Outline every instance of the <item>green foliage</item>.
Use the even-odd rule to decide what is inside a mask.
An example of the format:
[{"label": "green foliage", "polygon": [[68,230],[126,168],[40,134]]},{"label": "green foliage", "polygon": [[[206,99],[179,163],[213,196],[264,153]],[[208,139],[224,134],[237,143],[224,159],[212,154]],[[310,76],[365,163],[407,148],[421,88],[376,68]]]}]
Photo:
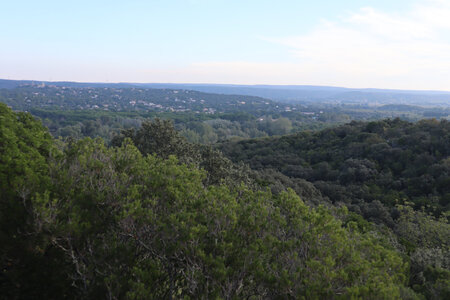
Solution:
[{"label": "green foliage", "polygon": [[[305,193],[306,185],[294,189],[308,202],[314,204],[332,202],[339,205],[345,204],[353,213],[342,219],[346,225],[353,224],[362,232],[375,232],[385,238],[387,242],[404,253],[411,261],[409,284],[414,290],[429,298],[445,299],[448,295],[449,253],[450,228],[447,222],[449,202],[448,192],[450,173],[449,165],[450,145],[450,125],[449,121],[423,120],[417,123],[410,123],[396,119],[365,123],[356,121],[346,125],[317,132],[304,132],[289,136],[223,143],[219,147],[231,160],[247,163],[258,172],[257,182],[269,186],[272,190],[279,191],[287,187],[295,187],[295,181],[303,180],[315,187],[315,192]],[[401,294],[405,297],[410,294],[411,290],[402,290]]]},{"label": "green foliage", "polygon": [[[64,295],[71,289],[64,272],[66,268],[65,262],[60,260],[61,253],[52,247],[48,247],[42,235],[36,234],[34,228],[34,218],[31,212],[33,208],[31,201],[36,192],[43,192],[51,185],[51,178],[47,162],[49,157],[55,150],[51,137],[41,124],[27,113],[15,113],[5,105],[0,103],[0,246],[0,287],[2,298],[19,298],[54,297]],[[54,282],[52,288],[48,287],[48,282]]]},{"label": "green foliage", "polygon": [[313,183],[323,194],[334,202],[343,202],[356,211],[363,213],[368,212],[363,216],[372,221],[385,223],[392,227],[392,222],[381,209],[376,215],[370,215],[370,208],[364,208],[369,203],[378,200],[389,209],[405,201],[414,202],[414,208],[418,210],[422,207],[438,216],[449,209],[449,184],[450,172],[448,160],[450,153],[450,125],[449,121],[424,120],[417,123],[410,123],[396,119],[368,123],[358,122],[316,132],[302,132],[294,135],[272,138],[224,143],[218,146],[232,161],[248,163],[252,169],[264,171],[268,169],[277,171],[288,177],[303,179]]},{"label": "green foliage", "polygon": [[[393,215],[385,215],[383,203],[373,200],[367,208],[367,214],[373,214],[378,219],[392,217],[392,226],[408,256],[403,255],[392,246],[388,229],[364,220],[360,215],[319,205],[322,199],[318,189],[304,179],[288,177],[273,170],[264,170],[255,175],[242,166],[235,165],[214,148],[192,145],[180,136],[169,121],[144,122],[141,128],[126,131],[115,139],[111,147],[106,146],[102,139],[52,141],[46,130],[28,115],[14,112],[4,106],[0,106],[2,202],[1,219],[1,236],[2,242],[0,287],[3,298],[48,298],[171,299],[175,298],[194,299],[241,299],[293,298],[298,299],[416,299],[420,296],[445,299],[448,295],[448,225],[444,220],[406,206],[397,206]],[[355,182],[366,182],[378,177],[379,165],[368,158],[340,159],[342,173],[333,173],[338,163],[316,164],[313,173],[343,185],[353,194]],[[307,206],[295,192],[314,200],[315,207]],[[268,189],[258,189],[252,182],[252,175]],[[284,139],[280,148],[286,150],[292,147],[291,141]],[[378,141],[372,136],[358,133],[358,139]],[[435,167],[433,171],[439,179],[445,170]],[[327,132],[327,139],[342,133]],[[369,191],[378,191],[374,185],[364,188]],[[379,126],[371,125],[370,130],[381,130]],[[307,166],[311,162],[304,160],[301,166]],[[262,150],[273,155],[278,151]]]},{"label": "green foliage", "polygon": [[118,298],[140,299],[145,298],[211,298],[280,297],[309,298],[388,297],[399,297],[399,290],[405,281],[406,265],[398,254],[380,245],[374,237],[343,226],[324,208],[310,209],[291,191],[274,196],[269,192],[250,190],[244,186],[231,189],[223,185],[204,188],[205,172],[179,163],[172,155],[165,159],[152,156],[143,157],[135,147],[126,142],[119,148],[106,148],[101,142],[87,139],[65,147],[65,156],[51,164],[56,190],[35,208],[54,244],[66,252],[66,256],[73,264],[72,280],[81,297],[98,297],[106,294]]},{"label": "green foliage", "polygon": [[2,196],[7,197],[20,196],[25,199],[31,190],[45,183],[45,178],[48,172],[46,162],[46,158],[49,154],[52,143],[51,137],[40,123],[31,117],[31,115],[24,113],[14,113],[5,105],[0,103],[0,113],[1,119],[0,130],[0,150],[1,154],[0,159],[0,187],[3,192]]},{"label": "green foliage", "polygon": [[145,121],[140,128],[124,131],[113,139],[112,144],[117,146],[120,145],[125,138],[130,138],[143,155],[151,154],[155,154],[160,157],[167,158],[172,155],[176,156],[181,163],[190,164],[194,165],[207,171],[207,175],[204,181],[205,185],[224,183],[231,185],[238,185],[242,183],[252,184],[249,170],[241,164],[234,164],[220,152],[209,146],[201,146],[189,143],[184,137],[179,134],[174,127],[172,122],[168,120],[162,120],[158,118],[152,121]]},{"label": "green foliage", "polygon": [[155,119],[153,122],[148,121],[144,122],[138,130],[132,129],[123,132],[123,137],[118,137],[112,144],[119,145],[124,137],[132,139],[134,143],[143,154],[154,154],[166,158],[170,155],[175,155],[184,163],[192,163],[199,160],[199,156],[194,146],[190,144],[182,137],[178,133],[173,126],[172,122],[168,120]]},{"label": "green foliage", "polygon": [[101,137],[109,142],[115,134],[124,129],[139,127],[143,119],[154,118],[171,119],[186,138],[191,142],[207,144],[230,139],[263,137],[307,130],[317,130],[356,120],[370,120],[397,117],[409,120],[418,120],[424,117],[444,118],[450,114],[450,108],[428,108],[404,105],[389,105],[377,108],[359,104],[336,104],[314,103],[276,103],[267,99],[249,96],[202,93],[190,90],[180,90],[113,86],[100,88],[97,84],[90,87],[84,85],[74,86],[69,83],[65,86],[53,85],[38,85],[24,81],[23,85],[10,89],[0,89],[0,101],[9,105],[14,109],[25,110],[40,118],[54,136],[81,138],[86,137]]},{"label": "green foliage", "polygon": [[424,294],[429,298],[438,299],[446,299],[450,294],[449,284],[450,282],[450,227],[446,218],[442,217],[438,219],[422,211],[414,211],[411,206],[398,205],[399,216],[395,231],[405,246],[406,250],[410,257],[411,261],[411,275],[410,284],[415,290]]}]

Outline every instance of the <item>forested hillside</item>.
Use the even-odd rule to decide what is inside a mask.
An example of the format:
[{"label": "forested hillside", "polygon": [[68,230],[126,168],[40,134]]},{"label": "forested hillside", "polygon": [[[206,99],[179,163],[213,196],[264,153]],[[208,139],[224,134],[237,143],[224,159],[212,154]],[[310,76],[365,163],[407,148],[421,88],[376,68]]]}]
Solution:
[{"label": "forested hillside", "polygon": [[425,288],[437,275],[429,270],[433,269],[448,279],[450,230],[448,224],[450,197],[450,125],[449,121],[423,120],[414,124],[397,119],[373,122],[353,122],[349,124],[316,132],[303,132],[293,135],[223,143],[218,147],[227,156],[235,162],[244,162],[257,172],[255,176],[260,184],[270,187],[273,192],[283,191],[288,187],[292,188],[307,201],[314,205],[326,203],[330,205],[344,205],[355,213],[354,218],[361,221],[360,226],[364,227],[371,221],[377,230],[394,233],[398,249],[411,257],[413,275],[410,282],[417,291]]},{"label": "forested hillside", "polygon": [[349,124],[316,132],[303,132],[293,135],[271,138],[247,140],[234,143],[222,143],[219,148],[232,160],[247,163],[256,170],[274,169],[291,178],[300,178],[311,182],[326,196],[333,202],[343,202],[359,211],[365,210],[360,207],[377,200],[389,207],[406,202],[411,202],[416,209],[424,208],[438,215],[449,210],[450,198],[450,121],[423,120],[417,123],[410,123],[396,119],[373,122],[353,122]]},{"label": "forested hillside", "polygon": [[0,89],[0,101],[17,110],[28,111],[40,119],[54,137],[72,137],[76,139],[84,137],[102,137],[107,143],[123,129],[138,128],[144,120],[151,118],[172,119],[178,131],[192,143],[209,144],[227,140],[245,139],[288,134],[306,130],[317,130],[347,123],[353,120],[375,120],[398,117],[404,120],[415,121],[425,118],[449,119],[450,108],[446,106],[378,105],[368,105],[363,101],[349,104],[314,102],[298,102],[291,104],[276,102],[263,98],[251,96],[214,94],[182,89],[152,89],[122,84],[101,87],[101,84],[60,83],[60,85],[48,85],[44,83],[26,82],[22,85]]},{"label": "forested hillside", "polygon": [[[53,140],[44,127],[27,113],[15,113],[0,103],[1,212],[0,217],[1,260],[0,287],[4,299],[57,298],[161,299],[168,298],[246,298],[251,299],[286,298],[328,298],[419,299],[421,294],[430,298],[445,298],[448,294],[448,274],[443,261],[448,244],[448,225],[422,213],[418,214],[406,206],[398,210],[405,234],[426,234],[427,240],[418,239],[414,254],[425,267],[419,279],[414,277],[422,265],[404,254],[395,242],[395,236],[371,228],[369,223],[349,213],[342,207],[308,206],[291,190],[275,194],[258,186],[251,171],[242,166],[235,165],[210,147],[196,146],[185,141],[167,121],[145,122],[139,130],[126,131],[108,147],[101,139]],[[424,284],[416,284],[423,276]]]},{"label": "forested hillside", "polygon": [[261,111],[276,110],[278,107],[276,103],[270,100],[252,96],[212,94],[189,90],[134,88],[101,88],[91,87],[77,88],[65,86],[48,86],[44,84],[37,85],[26,85],[17,87],[13,89],[0,89],[0,100],[14,108],[23,110],[33,108],[52,108],[62,110],[80,110],[99,109],[107,111],[132,111],[136,110],[151,111],[173,111],[184,112],[186,111],[215,113],[213,112],[248,111],[256,112]]},{"label": "forested hillside", "polygon": [[125,88],[146,89],[188,90],[208,93],[230,95],[240,95],[260,97],[292,104],[297,103],[367,103],[396,104],[422,105],[427,102],[429,105],[449,107],[450,95],[448,91],[375,89],[373,88],[360,89],[329,86],[293,85],[247,85],[225,84],[188,84],[166,83],[103,83],[81,82],[61,82],[22,80],[10,80],[0,79],[0,89],[11,89],[26,86],[45,86],[77,88],[92,88],[121,89]]}]

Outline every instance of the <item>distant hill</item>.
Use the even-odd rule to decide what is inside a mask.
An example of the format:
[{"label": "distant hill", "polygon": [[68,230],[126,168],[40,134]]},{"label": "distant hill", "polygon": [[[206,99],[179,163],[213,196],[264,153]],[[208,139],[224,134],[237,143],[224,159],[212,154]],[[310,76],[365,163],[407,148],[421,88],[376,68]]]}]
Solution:
[{"label": "distant hill", "polygon": [[25,85],[47,85],[60,87],[125,88],[129,88],[133,87],[140,88],[173,89],[193,90],[207,93],[254,96],[266,98],[273,100],[293,103],[300,102],[348,103],[359,103],[375,105],[396,104],[416,105],[425,106],[450,106],[450,91],[428,91],[406,90],[378,89],[357,89],[338,87],[322,86],[300,85],[242,85],[220,84],[191,84],[169,83],[96,83],[74,82],[54,82],[23,80],[4,80],[0,79],[0,88],[5,88],[9,89]]},{"label": "distant hill", "polygon": [[12,82],[7,82],[11,88],[0,89],[0,101],[17,110],[28,110],[32,108],[66,110],[87,110],[98,109],[115,112],[120,111],[139,111],[172,112],[212,113],[219,112],[262,112],[267,111],[272,112],[281,110],[276,102],[259,97],[242,95],[233,95],[215,94],[183,89],[164,89],[133,87],[119,87],[120,83],[115,87],[101,87],[101,84],[87,88],[84,83],[58,83],[59,85],[34,82],[26,82],[13,87]]},{"label": "distant hill", "polygon": [[90,82],[92,83],[84,82],[77,82],[63,81],[53,82],[47,81],[25,80],[10,80],[0,79],[0,89],[11,89],[23,86],[40,86],[44,85],[49,86],[64,87],[85,88],[83,87],[102,88],[106,87],[109,88],[122,88],[137,87],[137,84],[125,83],[100,83]]}]

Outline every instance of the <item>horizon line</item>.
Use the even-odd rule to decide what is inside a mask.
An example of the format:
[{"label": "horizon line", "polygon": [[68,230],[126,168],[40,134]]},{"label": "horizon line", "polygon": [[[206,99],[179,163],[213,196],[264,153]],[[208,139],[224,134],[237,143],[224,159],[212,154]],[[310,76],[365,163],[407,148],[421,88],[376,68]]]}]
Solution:
[{"label": "horizon line", "polygon": [[28,81],[32,82],[55,83],[67,83],[90,84],[131,84],[129,85],[135,84],[139,85],[144,84],[156,84],[179,85],[193,85],[200,86],[204,85],[217,86],[225,86],[248,87],[313,87],[332,88],[352,90],[380,90],[393,91],[426,92],[439,92],[450,93],[450,89],[448,90],[424,89],[410,89],[370,87],[364,87],[360,88],[356,87],[349,87],[329,85],[323,85],[319,84],[315,85],[309,84],[271,84],[261,83],[253,84],[231,83],[208,83],[200,82],[196,83],[178,82],[140,82],[116,81],[112,82],[108,81],[88,81],[66,80],[48,80],[26,79],[20,79],[0,78],[0,80],[5,81]]}]

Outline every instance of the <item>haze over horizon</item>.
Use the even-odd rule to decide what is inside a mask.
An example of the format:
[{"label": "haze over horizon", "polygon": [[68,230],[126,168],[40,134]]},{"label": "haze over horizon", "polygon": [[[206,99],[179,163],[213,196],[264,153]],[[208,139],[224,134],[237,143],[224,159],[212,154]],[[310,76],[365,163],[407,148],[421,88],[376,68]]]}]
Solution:
[{"label": "haze over horizon", "polygon": [[0,78],[20,80],[93,82],[176,83],[338,86],[352,88],[369,88],[450,91],[450,1],[442,0],[389,1],[357,0],[340,1],[322,0],[314,2],[286,0],[278,1],[276,5],[269,1],[178,0],[174,1],[104,1],[67,3],[45,0],[40,2],[28,1],[11,1],[3,4],[0,19],[2,46],[0,50]]},{"label": "haze over horizon", "polygon": [[143,85],[144,87],[153,85],[158,86],[174,86],[173,89],[178,89],[185,86],[196,86],[200,87],[215,86],[233,87],[266,88],[264,87],[284,89],[297,88],[303,88],[308,89],[308,87],[315,89],[337,89],[361,91],[364,90],[371,91],[369,90],[387,91],[406,92],[441,93],[446,94],[450,93],[450,90],[422,89],[398,89],[394,88],[364,87],[357,88],[345,86],[317,85],[287,84],[248,84],[222,83],[212,82],[208,83],[202,82],[143,82],[117,81],[88,81],[66,80],[55,80],[23,79],[0,78],[0,81],[8,81],[46,83],[54,83],[60,86],[64,83],[79,84],[106,85],[104,86],[113,85]]}]

